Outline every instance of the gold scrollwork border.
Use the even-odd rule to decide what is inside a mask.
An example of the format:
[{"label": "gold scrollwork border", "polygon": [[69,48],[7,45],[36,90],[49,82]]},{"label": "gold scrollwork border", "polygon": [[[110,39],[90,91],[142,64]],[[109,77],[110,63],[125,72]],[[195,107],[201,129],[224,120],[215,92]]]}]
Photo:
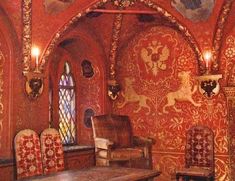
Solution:
[{"label": "gold scrollwork border", "polygon": [[117,51],[119,39],[120,38],[120,34],[122,23],[123,15],[121,14],[117,14],[115,17],[114,23],[113,26],[113,30],[111,46],[110,51],[110,80],[115,79],[115,73],[116,57]]},{"label": "gold scrollwork border", "polygon": [[234,156],[235,150],[235,144],[234,139],[235,141],[235,136],[233,128],[235,124],[234,116],[235,104],[235,87],[224,87],[224,90],[227,101],[228,113],[228,131],[229,151],[229,168],[231,169],[230,173],[232,173],[230,177],[231,177],[231,180],[234,180],[235,178],[234,174],[233,174],[235,170],[234,167],[235,161],[234,163],[235,158],[235,154]]},{"label": "gold scrollwork border", "polygon": [[31,37],[32,31],[32,26],[31,28],[32,19],[31,21],[32,15],[32,0],[23,0],[23,12],[22,10],[23,16],[22,14],[23,22],[23,29],[22,40],[22,44],[23,62],[23,72],[28,72],[30,69],[31,50],[32,42],[32,35]]},{"label": "gold scrollwork border", "polygon": [[223,5],[222,10],[219,16],[218,21],[216,25],[215,32],[213,40],[214,56],[214,61],[212,65],[212,70],[213,72],[217,72],[219,68],[219,61],[220,51],[222,44],[222,40],[224,31],[224,27],[230,11],[232,6],[232,4],[234,0],[226,0]]}]

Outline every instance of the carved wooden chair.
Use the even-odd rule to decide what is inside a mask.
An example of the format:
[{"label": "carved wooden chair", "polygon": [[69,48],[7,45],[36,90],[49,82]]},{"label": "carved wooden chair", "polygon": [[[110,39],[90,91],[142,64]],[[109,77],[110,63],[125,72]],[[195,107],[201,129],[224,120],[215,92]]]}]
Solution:
[{"label": "carved wooden chair", "polygon": [[59,133],[56,129],[52,128],[47,128],[41,133],[40,138],[41,144],[41,148],[43,163],[43,168],[44,174],[55,173],[55,172],[64,170],[64,156],[62,142]]},{"label": "carved wooden chair", "polygon": [[132,135],[132,131],[130,121],[128,116],[118,115],[103,115],[97,116],[92,117],[92,123],[94,139],[95,143],[96,155],[96,165],[100,166],[104,166],[119,165],[132,167],[143,168],[152,168],[152,156],[151,154],[152,144],[154,144],[154,140],[150,138],[137,137]]},{"label": "carved wooden chair", "polygon": [[201,181],[204,180],[210,181],[214,180],[214,136],[213,132],[210,128],[203,126],[194,126],[188,130],[186,136],[185,158],[186,164],[186,168],[176,171],[176,178],[178,181],[181,176],[184,180],[186,180],[192,179]]},{"label": "carved wooden chair", "polygon": [[21,179],[37,175],[41,175],[43,173],[42,168],[42,163],[40,145],[38,134],[32,130],[28,129],[20,131],[16,136],[15,135],[14,142],[15,154],[17,170],[17,179]]}]

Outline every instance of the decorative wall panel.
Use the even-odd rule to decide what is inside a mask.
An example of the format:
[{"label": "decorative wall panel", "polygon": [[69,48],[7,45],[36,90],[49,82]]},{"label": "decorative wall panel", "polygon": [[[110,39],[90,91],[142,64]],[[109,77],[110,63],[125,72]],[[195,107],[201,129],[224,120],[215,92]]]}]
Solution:
[{"label": "decorative wall panel", "polygon": [[229,86],[234,86],[235,84],[235,76],[234,78],[235,73],[233,72],[234,70],[235,47],[234,49],[235,41],[235,29],[234,27],[230,34],[226,37],[225,41],[222,47],[221,56],[221,70],[225,72],[224,76],[225,80],[225,82],[227,82]]},{"label": "decorative wall panel", "polygon": [[234,67],[235,60],[234,62],[235,55],[235,51],[234,47],[235,43],[235,28],[233,28],[230,33],[226,38],[222,47],[221,56],[221,70],[226,73],[225,74],[225,81],[224,83],[226,87],[224,89],[225,94],[227,98],[228,111],[228,115],[227,117],[229,126],[228,124],[229,149],[229,153],[230,163],[229,163],[231,170],[231,180],[235,179],[235,155],[234,157],[235,150],[235,146],[234,142],[235,138],[235,109],[235,80],[235,65]]},{"label": "decorative wall panel", "polygon": [[135,134],[153,137],[156,139],[156,145],[153,146],[154,154],[154,167],[163,171],[160,181],[169,181],[174,175],[174,170],[184,166],[184,156],[185,132],[192,126],[196,124],[206,125],[212,128],[215,135],[216,178],[228,178],[228,167],[220,163],[228,163],[228,143],[226,135],[227,131],[227,124],[226,119],[227,113],[224,108],[226,107],[226,102],[223,94],[221,93],[213,99],[209,100],[202,96],[198,90],[198,84],[195,78],[198,74],[196,57],[192,49],[180,33],[168,27],[160,26],[148,28],[139,34],[130,42],[125,50],[121,54],[118,64],[118,73],[122,89],[120,98],[113,105],[115,113],[130,115]]}]

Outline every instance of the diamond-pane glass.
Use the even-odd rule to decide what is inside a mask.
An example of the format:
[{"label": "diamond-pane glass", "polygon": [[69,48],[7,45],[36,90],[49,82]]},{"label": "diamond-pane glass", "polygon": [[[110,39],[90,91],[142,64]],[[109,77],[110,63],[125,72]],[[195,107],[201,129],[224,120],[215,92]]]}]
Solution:
[{"label": "diamond-pane glass", "polygon": [[75,98],[75,87],[73,79],[70,70],[69,64],[65,62],[64,71],[64,72],[61,76],[59,83],[59,132],[62,139],[63,144],[67,145],[70,144],[74,144],[76,141],[76,119]]}]

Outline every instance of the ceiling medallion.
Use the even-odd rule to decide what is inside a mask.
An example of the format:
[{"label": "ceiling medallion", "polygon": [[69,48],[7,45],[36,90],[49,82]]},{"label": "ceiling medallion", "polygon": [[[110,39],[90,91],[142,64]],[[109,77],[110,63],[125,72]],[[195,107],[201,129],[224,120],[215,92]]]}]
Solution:
[{"label": "ceiling medallion", "polygon": [[135,0],[112,0],[113,4],[116,6],[121,7],[125,7],[123,8],[131,6],[137,1]]}]

